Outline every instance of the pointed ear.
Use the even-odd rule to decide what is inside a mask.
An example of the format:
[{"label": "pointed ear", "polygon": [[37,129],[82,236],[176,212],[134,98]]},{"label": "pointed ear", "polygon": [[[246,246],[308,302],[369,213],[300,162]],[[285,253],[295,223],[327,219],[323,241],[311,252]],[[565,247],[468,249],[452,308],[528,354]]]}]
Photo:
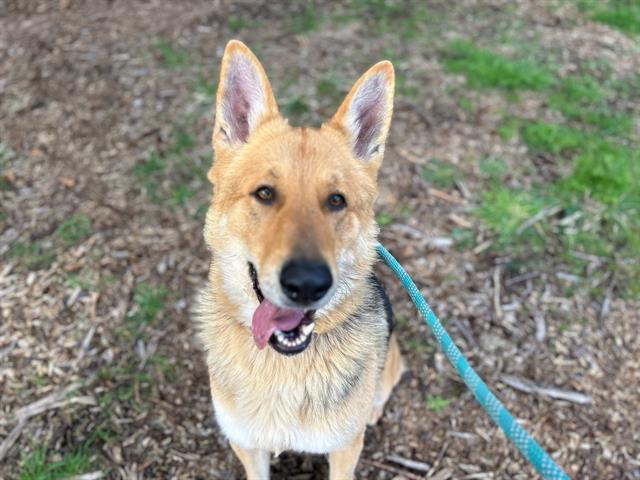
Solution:
[{"label": "pointed ear", "polygon": [[262,121],[271,116],[278,114],[278,109],[273,92],[262,65],[246,45],[236,40],[231,40],[226,46],[222,61],[221,73],[216,100],[216,117],[213,134],[213,141],[214,147],[232,145],[246,142],[250,135]]},{"label": "pointed ear", "polygon": [[389,129],[393,107],[394,83],[394,70],[392,64],[388,61],[382,61],[372,67],[358,79],[333,117],[328,124],[340,130],[346,135],[351,144],[353,153],[355,157],[371,163],[379,163],[382,159],[386,137]]}]

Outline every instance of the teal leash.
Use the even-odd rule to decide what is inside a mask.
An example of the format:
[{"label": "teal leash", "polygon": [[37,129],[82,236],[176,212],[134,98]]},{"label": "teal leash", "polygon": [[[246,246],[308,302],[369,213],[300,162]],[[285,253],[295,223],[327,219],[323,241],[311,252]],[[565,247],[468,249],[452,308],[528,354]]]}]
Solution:
[{"label": "teal leash", "polygon": [[481,405],[493,420],[503,431],[507,437],[520,451],[524,456],[535,468],[544,479],[555,480],[569,480],[570,478],[552,459],[549,455],[521,425],[491,391],[484,382],[471,367],[431,309],[410,277],[400,264],[385,248],[382,244],[377,244],[378,253],[396,275],[409,294],[413,302],[424,318],[448,359]]}]

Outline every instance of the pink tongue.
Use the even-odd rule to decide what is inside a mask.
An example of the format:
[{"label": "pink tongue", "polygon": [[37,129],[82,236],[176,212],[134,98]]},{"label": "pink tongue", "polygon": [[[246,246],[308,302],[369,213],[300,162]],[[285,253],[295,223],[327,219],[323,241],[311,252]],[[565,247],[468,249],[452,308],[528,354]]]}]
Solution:
[{"label": "pink tongue", "polygon": [[255,311],[252,320],[252,332],[255,342],[259,349],[263,349],[267,344],[271,336],[275,330],[288,331],[292,330],[298,326],[302,321],[304,317],[304,311],[301,309],[287,309],[281,308],[264,299]]}]

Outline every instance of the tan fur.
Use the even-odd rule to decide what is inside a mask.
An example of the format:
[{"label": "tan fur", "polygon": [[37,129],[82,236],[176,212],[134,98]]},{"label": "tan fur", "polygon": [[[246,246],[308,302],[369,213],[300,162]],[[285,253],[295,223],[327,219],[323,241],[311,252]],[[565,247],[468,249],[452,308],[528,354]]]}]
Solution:
[{"label": "tan fur", "polygon": [[[208,176],[213,184],[213,200],[207,214],[204,235],[213,256],[208,282],[199,297],[195,313],[200,327],[200,337],[206,350],[213,403],[217,419],[250,478],[267,478],[269,453],[291,449],[330,454],[331,478],[351,479],[361,449],[366,423],[379,417],[383,405],[404,369],[395,336],[389,338],[381,304],[372,301],[377,296],[369,280],[375,256],[377,228],[372,207],[377,193],[377,174],[390,121],[393,90],[393,69],[389,61],[376,64],[359,79],[333,118],[319,129],[291,127],[279,113],[269,82],[260,63],[244,44],[232,40],[225,50],[217,99],[217,115],[212,138],[216,157]],[[328,263],[337,288],[330,301],[315,312],[315,335],[306,351],[289,358],[268,347],[258,351],[251,334],[251,315],[259,305],[247,271],[248,260],[257,266],[262,290],[268,298],[276,298],[278,271],[293,252],[322,256]],[[244,55],[256,68],[266,100],[264,111],[245,144],[229,142],[229,125],[220,113],[231,56]],[[381,146],[367,162],[354,156],[348,116],[350,102],[362,84],[372,75],[383,75],[387,84],[387,108],[377,140]],[[259,204],[251,194],[263,184],[276,185],[279,203],[274,208]],[[348,199],[348,208],[341,212],[330,212],[324,207],[327,196],[338,190]]]}]

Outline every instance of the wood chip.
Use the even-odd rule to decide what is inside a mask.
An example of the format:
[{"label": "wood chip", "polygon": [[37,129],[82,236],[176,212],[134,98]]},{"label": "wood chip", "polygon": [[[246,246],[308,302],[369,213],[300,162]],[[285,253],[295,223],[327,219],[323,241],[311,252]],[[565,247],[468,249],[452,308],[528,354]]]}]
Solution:
[{"label": "wood chip", "polygon": [[538,385],[530,380],[509,375],[503,375],[501,378],[504,383],[511,387],[523,392],[546,396],[579,404],[588,404],[592,403],[592,397],[578,392],[560,389],[553,387],[546,387]]},{"label": "wood chip", "polygon": [[460,197],[455,196],[441,190],[436,189],[432,187],[428,190],[429,195],[436,197],[440,199],[448,202],[463,205],[461,204],[466,204],[466,200]]},{"label": "wood chip", "polygon": [[390,461],[411,469],[418,471],[427,472],[430,470],[431,466],[427,463],[410,459],[405,458],[401,456],[394,454],[389,454],[386,458]]}]

